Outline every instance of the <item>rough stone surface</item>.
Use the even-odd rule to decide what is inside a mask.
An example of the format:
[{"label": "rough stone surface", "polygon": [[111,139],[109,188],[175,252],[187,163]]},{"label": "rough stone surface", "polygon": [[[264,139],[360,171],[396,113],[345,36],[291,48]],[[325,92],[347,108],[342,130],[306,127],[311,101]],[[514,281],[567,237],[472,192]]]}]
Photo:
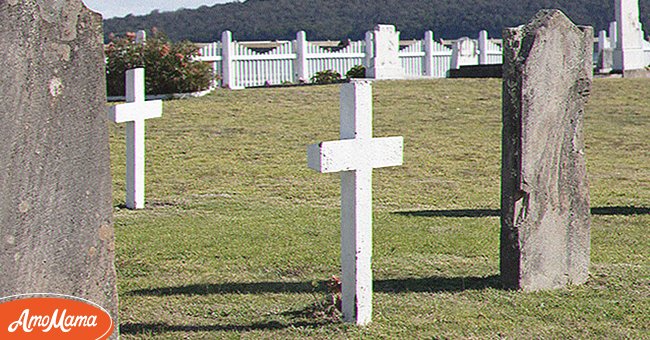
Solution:
[{"label": "rough stone surface", "polygon": [[584,105],[591,89],[593,31],[591,27],[577,27],[559,10],[545,10],[539,12],[529,25],[504,30],[503,132],[501,262],[501,276],[506,287],[530,291],[557,288],[572,284],[582,284],[587,280],[590,257],[590,225],[589,192],[586,172],[583,137]]},{"label": "rough stone surface", "polygon": [[105,111],[105,85],[102,24],[101,16],[85,8],[80,0],[25,0],[21,1],[0,1],[0,142],[0,269],[0,296],[31,293],[53,293],[71,295],[88,299],[104,307],[117,322],[116,278],[114,264],[114,237],[112,219],[112,198],[107,121]]}]

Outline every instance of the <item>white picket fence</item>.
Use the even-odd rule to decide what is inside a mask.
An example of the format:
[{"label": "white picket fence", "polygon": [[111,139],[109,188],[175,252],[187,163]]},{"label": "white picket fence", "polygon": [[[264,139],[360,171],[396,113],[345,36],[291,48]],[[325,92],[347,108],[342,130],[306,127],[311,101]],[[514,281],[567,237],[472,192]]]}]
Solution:
[{"label": "white picket fence", "polygon": [[[359,65],[369,67],[372,44],[372,36],[368,33],[365,41],[349,41],[339,46],[307,41],[305,31],[298,32],[295,41],[252,42],[241,42],[233,41],[231,32],[224,31],[221,40],[201,47],[199,60],[213,63],[213,70],[221,81],[220,85],[232,88],[241,88],[292,83],[308,82],[315,73],[327,70],[333,70],[343,75],[354,66]],[[406,78],[443,78],[447,76],[453,64],[452,55],[452,48],[433,40],[433,32],[427,31],[423,40],[405,41],[400,43],[399,57]],[[487,38],[487,32],[481,31],[476,47],[469,56],[472,64],[500,64],[502,60],[501,46]]]},{"label": "white picket fence", "polygon": [[[306,60],[302,63],[307,66],[302,72],[298,72],[298,81],[309,81],[309,78],[316,72],[327,70],[332,70],[344,75],[349,70],[355,66],[365,64],[365,59],[366,41],[349,42],[349,45],[336,51],[326,49],[312,42],[306,42],[307,47],[305,56]],[[299,33],[299,40],[302,34]]]},{"label": "white picket fence", "polygon": [[[423,41],[416,40],[402,48],[400,48],[399,55],[401,65],[404,70],[405,75],[408,77],[416,77],[424,75],[424,59],[426,55],[423,45]],[[449,49],[441,45],[444,51]],[[445,59],[449,57],[445,55]]]}]

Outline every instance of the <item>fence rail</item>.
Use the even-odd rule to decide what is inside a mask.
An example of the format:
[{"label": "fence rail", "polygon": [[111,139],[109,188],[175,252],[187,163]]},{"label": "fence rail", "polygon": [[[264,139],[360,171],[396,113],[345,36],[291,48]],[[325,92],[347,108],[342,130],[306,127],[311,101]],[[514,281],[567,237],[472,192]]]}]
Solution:
[{"label": "fence rail", "polygon": [[[294,41],[244,42],[233,41],[231,32],[224,31],[221,41],[203,45],[198,60],[213,63],[213,70],[221,81],[221,86],[240,88],[289,83],[309,82],[314,73],[331,69],[342,75],[355,66],[362,65],[369,69],[374,50],[372,35],[361,41],[343,41],[339,44],[311,42],[307,41],[305,32],[298,32]],[[426,31],[423,40],[416,40],[400,42],[401,47],[398,54],[405,78],[445,78],[454,64],[454,55],[452,47],[433,40],[433,32]],[[475,43],[477,47],[462,56],[472,64],[499,64],[502,60],[502,50],[498,41],[487,39],[487,32],[482,31]]]}]

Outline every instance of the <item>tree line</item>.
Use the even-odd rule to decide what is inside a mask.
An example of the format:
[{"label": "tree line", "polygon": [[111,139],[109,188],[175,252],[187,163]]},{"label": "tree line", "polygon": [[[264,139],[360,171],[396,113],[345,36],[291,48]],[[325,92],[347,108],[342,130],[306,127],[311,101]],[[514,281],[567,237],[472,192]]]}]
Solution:
[{"label": "tree line", "polygon": [[[293,40],[297,31],[305,30],[309,40],[322,40],[363,39],[365,33],[379,23],[394,24],[401,33],[401,39],[421,39],[425,30],[433,30],[436,38],[453,39],[465,36],[474,37],[482,29],[488,30],[491,37],[500,37],[504,27],[512,27],[527,23],[539,9],[558,8],[577,24],[593,26],[596,32],[607,28],[610,21],[614,20],[614,0],[457,0],[453,1],[433,0],[248,0],[243,2],[236,2],[170,12],[154,11],[147,15],[108,19],[104,21],[105,39],[112,33],[118,35],[142,29],[149,30],[154,27],[164,32],[174,41],[189,40],[195,42],[210,42],[219,40],[222,31],[231,30],[236,40]],[[640,0],[641,20],[645,27],[650,27],[650,0]]]}]

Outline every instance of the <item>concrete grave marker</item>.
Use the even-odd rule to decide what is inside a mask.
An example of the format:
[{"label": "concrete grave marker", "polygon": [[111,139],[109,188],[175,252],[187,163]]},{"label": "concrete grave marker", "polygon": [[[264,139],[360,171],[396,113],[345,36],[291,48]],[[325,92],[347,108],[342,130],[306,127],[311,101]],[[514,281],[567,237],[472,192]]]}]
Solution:
[{"label": "concrete grave marker", "polygon": [[380,80],[393,79],[405,79],[404,71],[401,65],[399,55],[399,40],[400,33],[396,31],[394,26],[390,25],[377,25],[374,30],[369,36],[369,44],[372,48],[368,51],[369,59],[368,78],[372,78]]},{"label": "concrete grave marker", "polygon": [[[80,0],[9,0],[0,3],[0,130],[0,297],[22,294],[62,294],[87,299],[105,308],[116,323],[118,310],[114,262],[115,250],[112,215],[112,185],[110,167],[109,141],[105,112],[106,96],[102,22],[101,16],[88,10]],[[117,330],[111,338],[117,338]]]},{"label": "concrete grave marker", "polygon": [[308,167],[323,173],[341,172],[341,254],[342,276],[342,305],[344,320],[361,325],[369,323],[372,317],[372,274],[371,267],[372,245],[372,169],[381,167],[398,166],[403,163],[403,137],[372,138],[372,88],[370,81],[353,80],[348,84],[342,85],[340,101],[340,141],[324,142],[308,146]]},{"label": "concrete grave marker", "polygon": [[[452,69],[458,69],[462,66],[467,65],[476,65],[479,57],[477,53],[477,47],[475,41],[467,37],[464,37],[459,39],[454,43],[452,51]],[[487,49],[487,44],[485,44],[485,49]]]},{"label": "concrete grave marker", "polygon": [[587,280],[590,257],[590,205],[583,136],[584,106],[590,92],[592,76],[593,31],[591,27],[577,27],[559,10],[547,10],[539,12],[529,25],[504,30],[503,137],[501,236],[501,275],[505,286],[529,291],[559,288],[571,284],[582,284]]},{"label": "concrete grave marker", "polygon": [[127,103],[114,106],[109,108],[109,119],[116,123],[127,123],[126,128],[126,206],[130,209],[143,209],[145,205],[145,120],[162,116],[162,100],[148,101],[145,100],[144,75],[144,69],[139,68],[126,71],[126,99]]},{"label": "concrete grave marker", "polygon": [[646,63],[643,48],[643,32],[641,24],[639,20],[639,4],[638,0],[616,0],[615,5],[616,23],[617,27],[616,31],[617,35],[613,57],[614,69],[619,71],[623,71],[624,76],[637,76],[639,72],[645,73]]}]

